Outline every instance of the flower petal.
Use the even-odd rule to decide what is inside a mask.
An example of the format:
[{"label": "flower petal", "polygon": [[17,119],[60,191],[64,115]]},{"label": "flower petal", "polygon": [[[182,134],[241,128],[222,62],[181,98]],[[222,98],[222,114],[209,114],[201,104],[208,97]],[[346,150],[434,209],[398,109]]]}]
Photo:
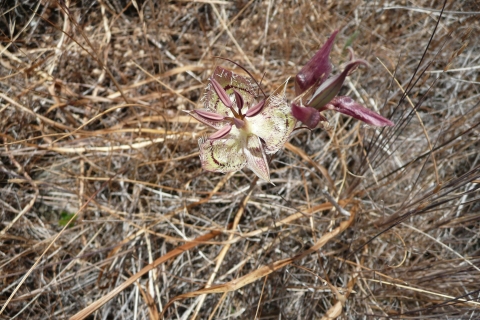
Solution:
[{"label": "flower petal", "polygon": [[307,105],[313,108],[318,109],[324,106],[334,98],[338,93],[342,87],[345,80],[347,76],[350,72],[361,64],[368,66],[367,62],[363,60],[356,60],[347,64],[344,70],[339,74],[326,80],[314,93],[312,97],[308,100]]},{"label": "flower petal", "polygon": [[227,136],[229,138],[225,139],[211,140],[199,139],[200,157],[201,163],[204,170],[215,172],[220,172],[224,173],[237,171],[243,168],[246,164],[246,159],[243,151],[245,142],[241,140],[238,134],[238,130],[232,129],[231,134]]},{"label": "flower petal", "polygon": [[394,123],[371,110],[363,106],[356,102],[352,98],[345,96],[336,97],[322,109],[328,109],[336,111],[362,121],[370,125],[382,127],[385,126],[394,126]]},{"label": "flower petal", "polygon": [[291,109],[286,100],[285,93],[288,78],[287,81],[278,88],[277,88],[273,94],[268,97],[263,108],[260,113],[248,120],[252,132],[263,140],[265,144],[265,152],[269,154],[277,152],[287,141],[296,124],[296,120],[291,113]]},{"label": "flower petal", "polygon": [[244,152],[246,159],[247,163],[247,167],[251,169],[258,177],[270,183],[270,177],[268,164],[265,153],[263,149],[262,144],[259,138],[254,135],[250,135],[247,139],[247,144]]},{"label": "flower petal", "polygon": [[300,71],[295,78],[295,89],[296,97],[314,85],[323,83],[329,76],[332,68],[329,60],[329,56],[336,36],[339,30],[335,30],[325,44],[321,47],[304,67]]},{"label": "flower petal", "polygon": [[[235,97],[234,89],[236,89],[243,99],[244,104],[244,108],[252,103],[256,94],[253,86],[250,80],[218,66],[215,70],[211,78],[223,88],[231,102]],[[232,112],[229,107],[224,104],[213,86],[212,81],[210,81],[206,89],[206,92],[203,98],[205,109],[212,111],[225,116],[233,116]]]}]

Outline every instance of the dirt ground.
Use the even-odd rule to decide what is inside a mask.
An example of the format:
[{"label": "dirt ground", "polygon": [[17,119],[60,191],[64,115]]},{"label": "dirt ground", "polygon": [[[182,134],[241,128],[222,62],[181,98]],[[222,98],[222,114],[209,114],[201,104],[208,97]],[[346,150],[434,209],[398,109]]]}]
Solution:
[{"label": "dirt ground", "polygon": [[[303,1],[205,0],[191,1],[63,0],[21,1],[0,1],[0,319],[480,319],[480,4],[476,1]],[[258,180],[250,169],[225,174],[204,171],[200,165],[198,140],[213,131],[184,112],[202,107],[202,97],[209,77],[217,65],[247,77],[250,72],[267,95],[296,73],[337,28],[339,32],[330,57],[336,75],[348,59],[348,46],[369,63],[349,76],[340,92],[396,123],[394,127],[378,128],[330,111],[324,113],[330,128],[309,130],[298,125],[287,144],[269,159],[272,184]],[[287,100],[294,98],[293,79],[287,86]]]}]

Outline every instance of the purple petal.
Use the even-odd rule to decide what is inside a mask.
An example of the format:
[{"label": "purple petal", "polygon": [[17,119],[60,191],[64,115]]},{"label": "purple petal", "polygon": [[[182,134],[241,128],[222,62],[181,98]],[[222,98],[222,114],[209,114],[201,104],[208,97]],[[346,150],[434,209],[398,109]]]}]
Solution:
[{"label": "purple petal", "polygon": [[323,110],[328,109],[336,111],[354,118],[362,121],[370,125],[382,127],[385,126],[394,126],[394,123],[371,110],[364,107],[356,102],[352,98],[345,96],[338,96],[333,99],[329,104],[327,104]]},{"label": "purple petal", "polygon": [[261,112],[265,104],[265,100],[262,100],[257,104],[249,109],[246,113],[245,115],[248,117],[252,117],[256,115]]},{"label": "purple petal", "polygon": [[327,41],[316,53],[304,67],[300,71],[295,78],[295,91],[297,96],[299,95],[315,84],[321,84],[327,79],[330,74],[332,68],[329,60],[329,56],[336,36],[338,32],[336,29]]},{"label": "purple petal", "polygon": [[342,72],[342,73],[331,78],[324,82],[314,93],[312,97],[307,103],[307,105],[315,109],[319,109],[324,106],[332,100],[338,93],[342,87],[346,77],[352,71],[361,64],[368,66],[367,62],[363,60],[356,60],[349,63]]},{"label": "purple petal", "polygon": [[208,139],[211,140],[215,140],[220,139],[224,137],[228,134],[229,134],[232,128],[232,126],[230,125],[226,125],[220,129],[209,137]]},{"label": "purple petal", "polygon": [[300,121],[309,128],[313,129],[317,126],[322,117],[319,112],[315,109],[310,107],[306,107],[300,106],[293,102],[291,106],[292,114],[296,119]]},{"label": "purple petal", "polygon": [[218,81],[213,78],[210,79],[210,80],[213,86],[214,90],[223,104],[229,108],[233,107],[232,106],[232,102],[229,97],[225,90]]}]

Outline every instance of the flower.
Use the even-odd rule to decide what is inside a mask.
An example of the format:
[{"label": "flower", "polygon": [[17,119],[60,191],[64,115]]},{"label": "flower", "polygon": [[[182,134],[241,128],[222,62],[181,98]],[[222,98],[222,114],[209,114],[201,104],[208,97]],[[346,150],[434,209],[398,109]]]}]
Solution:
[{"label": "flower", "polygon": [[332,69],[330,64],[329,57],[335,37],[339,31],[337,29],[327,41],[304,67],[300,71],[295,78],[295,92],[297,96],[291,103],[292,113],[294,117],[310,128],[315,128],[320,121],[327,121],[319,112],[329,109],[342,113],[374,126],[392,126],[395,124],[387,119],[359,104],[349,97],[345,96],[336,96],[342,87],[347,75],[351,74],[359,65],[369,66],[366,61],[359,59],[355,59],[353,52],[350,49],[350,61],[341,73],[333,77],[329,78]]},{"label": "flower", "polygon": [[290,107],[285,99],[285,91],[288,80],[278,88],[266,99],[256,102],[255,88],[249,80],[221,67],[217,67],[210,78],[203,97],[204,109],[197,109],[189,112],[190,115],[199,121],[217,130],[207,139],[203,138],[199,139],[200,157],[202,168],[208,171],[225,173],[238,171],[247,165],[258,177],[270,183],[270,175],[266,154],[276,153],[286,142],[296,123],[296,119],[292,116]]}]

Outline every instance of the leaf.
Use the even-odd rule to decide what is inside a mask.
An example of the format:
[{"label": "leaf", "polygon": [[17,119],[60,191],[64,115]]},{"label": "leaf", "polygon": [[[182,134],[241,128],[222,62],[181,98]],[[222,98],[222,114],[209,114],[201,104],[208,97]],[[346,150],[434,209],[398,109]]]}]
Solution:
[{"label": "leaf", "polygon": [[[59,221],[58,222],[59,225],[61,226],[65,226],[68,224],[69,224],[68,228],[73,227],[73,226],[76,220],[76,216],[74,219],[73,217],[76,215],[74,213],[62,212],[61,212]],[[72,221],[72,217],[73,219]]]},{"label": "leaf", "polygon": [[359,32],[357,29],[353,34],[348,37],[343,47],[343,51],[345,50],[352,45],[352,44],[356,39],[360,33]]}]

